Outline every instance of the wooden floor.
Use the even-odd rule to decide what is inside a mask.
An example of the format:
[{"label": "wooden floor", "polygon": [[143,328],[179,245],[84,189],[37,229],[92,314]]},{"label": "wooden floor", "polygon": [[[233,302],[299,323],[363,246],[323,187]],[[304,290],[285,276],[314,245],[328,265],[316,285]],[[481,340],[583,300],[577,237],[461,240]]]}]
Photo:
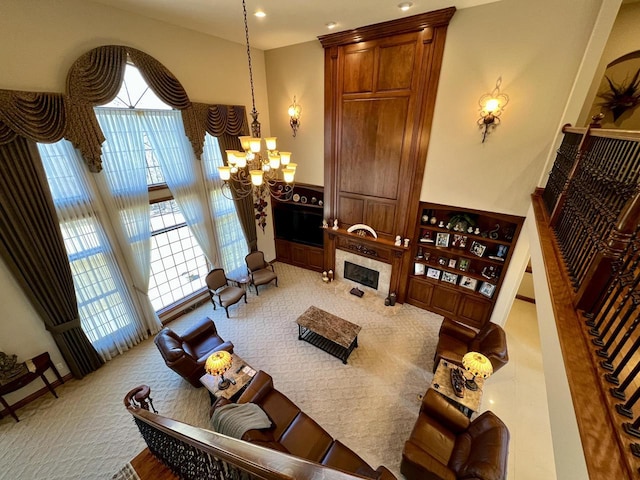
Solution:
[{"label": "wooden floor", "polygon": [[170,469],[161,462],[146,448],[130,462],[132,466],[140,478],[142,480],[179,480],[179,477],[172,473]]}]

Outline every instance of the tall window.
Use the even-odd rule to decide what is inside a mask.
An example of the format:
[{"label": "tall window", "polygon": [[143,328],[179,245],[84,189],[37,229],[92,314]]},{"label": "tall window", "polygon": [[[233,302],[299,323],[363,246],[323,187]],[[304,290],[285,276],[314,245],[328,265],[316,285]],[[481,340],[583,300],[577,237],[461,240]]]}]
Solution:
[{"label": "tall window", "polygon": [[39,144],[38,147],[52,195],[72,272],[82,329],[103,359],[109,359],[112,355],[122,352],[141,340],[146,332],[136,323],[136,313],[117,264],[109,241],[99,219],[95,194],[88,181],[81,159],[71,144],[66,139],[54,144]]},{"label": "tall window", "polygon": [[175,303],[201,289],[204,285],[204,279],[209,270],[207,259],[191,233],[174,199],[151,204],[151,275],[149,289],[149,296],[154,308],[158,310]]},{"label": "tall window", "polygon": [[[207,134],[203,161],[196,160],[191,147],[185,136],[180,114],[161,101],[146,84],[137,68],[127,64],[123,85],[115,100],[104,107],[127,109],[123,115],[134,109],[140,113],[141,131],[141,141],[144,147],[147,170],[147,185],[155,189],[150,201],[151,223],[151,269],[149,287],[149,298],[156,311],[164,309],[205,288],[205,276],[212,266],[222,266],[228,273],[238,269],[244,264],[247,246],[234,203],[219,194],[221,186],[216,167],[223,164],[217,139]],[[213,231],[205,233],[201,225],[192,225],[204,215],[213,217]],[[207,256],[211,259],[212,245],[217,247],[219,265],[208,265]],[[206,184],[209,206],[205,194],[197,200],[193,190],[201,187]],[[181,211],[181,206],[188,207],[188,211]],[[198,229],[194,237],[194,227]]]}]

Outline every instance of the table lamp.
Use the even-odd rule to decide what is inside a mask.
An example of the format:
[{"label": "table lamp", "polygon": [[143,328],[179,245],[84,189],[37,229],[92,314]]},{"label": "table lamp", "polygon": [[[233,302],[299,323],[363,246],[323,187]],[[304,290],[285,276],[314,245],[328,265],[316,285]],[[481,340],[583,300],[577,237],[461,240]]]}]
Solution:
[{"label": "table lamp", "polygon": [[467,379],[465,383],[466,388],[472,391],[475,391],[479,388],[474,379],[478,376],[484,378],[488,378],[493,372],[493,368],[489,359],[482,354],[477,352],[468,352],[462,357],[462,366],[474,376],[471,380]]},{"label": "table lamp", "polygon": [[224,378],[224,373],[231,367],[232,363],[231,353],[223,350],[211,354],[207,359],[205,363],[205,371],[212,376],[220,376],[220,380],[218,384],[218,389],[223,390],[227,389],[231,383],[235,384],[235,381]]}]

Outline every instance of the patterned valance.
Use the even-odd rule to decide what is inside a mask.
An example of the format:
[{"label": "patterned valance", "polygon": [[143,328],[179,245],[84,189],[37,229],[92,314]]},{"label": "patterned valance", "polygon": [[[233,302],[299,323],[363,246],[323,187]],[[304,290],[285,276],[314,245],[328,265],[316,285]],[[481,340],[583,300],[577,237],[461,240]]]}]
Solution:
[{"label": "patterned valance", "polygon": [[50,143],[66,138],[79,149],[91,171],[101,172],[101,148],[104,138],[93,110],[94,106],[105,104],[113,100],[119,91],[124,75],[125,67],[128,60],[138,67],[144,79],[159,98],[172,107],[181,110],[186,133],[198,159],[202,155],[205,131],[215,136],[247,134],[248,130],[245,106],[236,106],[197,104],[192,103],[177,78],[157,60],[143,52],[127,46],[109,45],[96,48],[84,54],[72,65],[67,77],[66,93],[27,92],[6,90],[0,90],[0,144],[10,143],[18,135],[39,142]]}]

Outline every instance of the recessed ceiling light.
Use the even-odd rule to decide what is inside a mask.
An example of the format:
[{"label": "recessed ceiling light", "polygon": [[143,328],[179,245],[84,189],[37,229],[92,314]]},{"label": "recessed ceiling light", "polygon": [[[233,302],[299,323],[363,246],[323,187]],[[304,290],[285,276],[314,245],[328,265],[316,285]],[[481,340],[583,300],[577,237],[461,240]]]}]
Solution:
[{"label": "recessed ceiling light", "polygon": [[398,5],[398,9],[399,7],[402,11],[406,11],[413,6],[413,3],[411,2],[404,2],[399,4]]},{"label": "recessed ceiling light", "polygon": [[259,18],[262,18],[266,16],[266,13],[263,11],[259,10],[255,12],[254,15],[255,16]]},{"label": "recessed ceiling light", "polygon": [[335,22],[328,22],[326,25],[326,26],[328,29],[332,29],[336,27],[337,25],[337,23]]}]

